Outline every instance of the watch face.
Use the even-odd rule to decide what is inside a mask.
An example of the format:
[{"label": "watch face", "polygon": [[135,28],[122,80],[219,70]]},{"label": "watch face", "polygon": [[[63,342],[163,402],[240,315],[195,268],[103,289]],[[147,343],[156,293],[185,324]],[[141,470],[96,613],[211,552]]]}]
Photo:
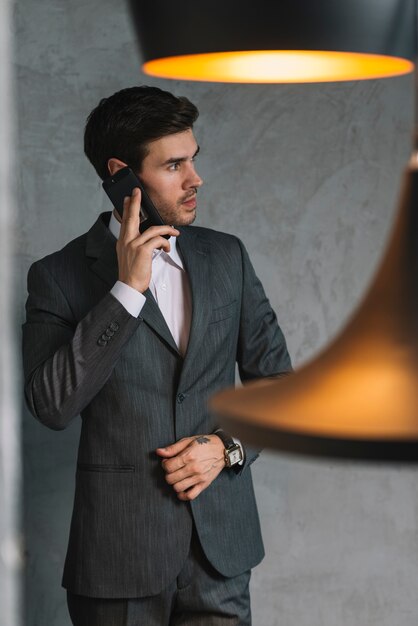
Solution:
[{"label": "watch face", "polygon": [[234,465],[242,460],[242,455],[240,446],[237,443],[235,446],[227,451],[229,459],[230,465],[230,466]]}]

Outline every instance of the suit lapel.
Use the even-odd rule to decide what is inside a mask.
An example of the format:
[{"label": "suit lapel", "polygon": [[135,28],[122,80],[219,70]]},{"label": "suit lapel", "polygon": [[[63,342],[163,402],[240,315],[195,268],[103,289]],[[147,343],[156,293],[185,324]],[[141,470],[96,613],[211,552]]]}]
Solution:
[{"label": "suit lapel", "polygon": [[149,326],[176,352],[180,355],[179,351],[174,339],[157,303],[150,290],[148,288],[144,293],[147,301],[141,311],[140,315]]},{"label": "suit lapel", "polygon": [[116,249],[116,240],[108,228],[110,213],[102,213],[87,234],[86,247],[86,255],[93,259],[90,269],[102,279],[108,286],[112,287],[118,278],[118,269]]},{"label": "suit lapel", "polygon": [[[96,222],[87,234],[86,251],[87,256],[94,259],[90,267],[92,271],[96,274],[111,288],[118,279],[118,268],[116,248],[116,240],[108,228],[110,213],[102,213]],[[141,311],[140,315],[147,324],[174,350],[178,353],[178,349],[162,314],[149,288],[144,294],[146,298],[146,302]]]},{"label": "suit lapel", "polygon": [[192,318],[188,346],[183,367],[182,378],[188,367],[192,362],[195,355],[199,352],[208,323],[210,312],[210,252],[207,243],[203,240],[190,228],[179,228],[181,234],[178,238],[177,243],[189,278],[192,297]]}]

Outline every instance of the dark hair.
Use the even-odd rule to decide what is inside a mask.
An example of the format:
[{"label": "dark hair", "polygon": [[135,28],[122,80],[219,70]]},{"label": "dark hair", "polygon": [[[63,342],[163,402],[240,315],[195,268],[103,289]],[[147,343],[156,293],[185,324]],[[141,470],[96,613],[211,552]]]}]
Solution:
[{"label": "dark hair", "polygon": [[136,86],[119,91],[107,98],[103,98],[87,118],[84,136],[84,152],[102,180],[109,175],[107,164],[109,159],[113,157],[124,161],[136,172],[140,171],[143,160],[148,153],[148,143],[162,137],[192,128],[199,114],[198,109],[185,97],[177,97],[156,87]]}]

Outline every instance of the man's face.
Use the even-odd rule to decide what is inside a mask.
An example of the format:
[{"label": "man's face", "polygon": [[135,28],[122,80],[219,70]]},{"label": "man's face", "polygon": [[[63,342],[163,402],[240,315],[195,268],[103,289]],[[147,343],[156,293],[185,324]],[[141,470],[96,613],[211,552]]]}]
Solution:
[{"label": "man's face", "polygon": [[149,153],[143,161],[140,176],[149,195],[162,217],[167,224],[179,226],[189,225],[195,220],[197,207],[196,198],[197,191],[203,182],[196,172],[194,164],[194,160],[199,149],[191,129],[163,137],[148,144]]}]

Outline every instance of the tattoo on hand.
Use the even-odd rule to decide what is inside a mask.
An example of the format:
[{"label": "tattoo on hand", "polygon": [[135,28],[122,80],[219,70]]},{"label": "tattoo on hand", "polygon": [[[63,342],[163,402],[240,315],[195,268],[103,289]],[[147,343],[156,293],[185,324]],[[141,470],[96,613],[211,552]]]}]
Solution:
[{"label": "tattoo on hand", "polygon": [[210,440],[210,439],[204,436],[200,436],[195,438],[195,441],[200,444],[205,444],[211,441]]}]

